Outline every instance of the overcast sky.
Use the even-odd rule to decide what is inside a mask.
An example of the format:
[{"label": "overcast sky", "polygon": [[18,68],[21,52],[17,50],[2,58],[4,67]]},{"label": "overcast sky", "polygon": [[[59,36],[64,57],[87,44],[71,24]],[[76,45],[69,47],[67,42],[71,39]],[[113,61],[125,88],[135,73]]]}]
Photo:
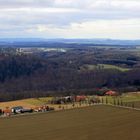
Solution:
[{"label": "overcast sky", "polygon": [[103,38],[124,39],[140,39],[140,0],[0,0],[0,37],[30,37],[53,38]]}]

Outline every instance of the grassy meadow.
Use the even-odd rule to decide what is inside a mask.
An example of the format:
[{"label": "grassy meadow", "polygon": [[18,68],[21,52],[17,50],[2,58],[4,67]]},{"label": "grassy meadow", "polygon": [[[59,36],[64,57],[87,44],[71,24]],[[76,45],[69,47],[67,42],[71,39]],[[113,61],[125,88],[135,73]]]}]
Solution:
[{"label": "grassy meadow", "polygon": [[131,70],[128,68],[124,68],[119,66],[106,64],[98,64],[96,65],[85,65],[81,67],[81,71],[83,71],[87,70],[91,71],[99,69],[115,69],[123,72]]},{"label": "grassy meadow", "polygon": [[[14,106],[22,106],[26,108],[33,108],[44,105],[44,104],[47,105],[54,107],[55,107],[56,111],[59,107],[59,105],[54,104],[50,104],[49,101],[50,101],[54,98],[52,97],[44,97],[40,98],[33,98],[20,100],[7,102],[2,102],[0,103],[0,107],[1,109],[5,109],[6,107],[10,107],[10,108]],[[133,92],[131,93],[123,94],[120,96],[114,96],[116,97],[112,96],[88,96],[89,99],[94,98],[100,98],[100,101],[104,100],[103,101],[105,104],[106,102],[106,98],[108,103],[109,104],[114,104],[114,99],[116,102],[116,104],[118,100],[123,102],[123,103],[128,105],[131,106],[132,106],[132,102],[134,104],[136,108],[140,108],[140,94],[139,92],[135,93]],[[65,107],[67,106],[67,108],[72,108],[72,104],[67,104],[65,105],[66,104],[62,105],[60,105]],[[79,106],[79,103],[75,103],[75,105]],[[86,104],[82,104],[82,106],[87,106]]]},{"label": "grassy meadow", "polygon": [[117,105],[118,100],[120,104],[122,102],[123,105],[126,106],[124,105],[129,106],[131,107],[132,105],[133,104],[135,108],[140,108],[140,93],[126,93],[128,94],[123,94],[120,96],[115,97],[113,96],[109,96],[99,97],[103,99],[103,100],[105,104],[107,99],[108,104],[114,104],[114,99],[116,102]]},{"label": "grassy meadow", "polygon": [[22,106],[26,108],[33,108],[39,106],[41,106],[45,104],[50,100],[53,98],[50,97],[45,97],[41,98],[33,98],[20,100],[7,102],[1,102],[0,104],[0,108],[3,108],[1,109],[8,107],[18,106]]}]

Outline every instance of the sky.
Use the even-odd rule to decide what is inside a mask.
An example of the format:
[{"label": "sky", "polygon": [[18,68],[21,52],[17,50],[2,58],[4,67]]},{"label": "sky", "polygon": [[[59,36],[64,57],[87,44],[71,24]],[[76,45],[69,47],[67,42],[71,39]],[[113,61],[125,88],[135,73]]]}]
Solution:
[{"label": "sky", "polygon": [[101,38],[124,39],[140,39],[140,0],[0,0],[0,38],[26,38],[30,37],[49,38]]}]

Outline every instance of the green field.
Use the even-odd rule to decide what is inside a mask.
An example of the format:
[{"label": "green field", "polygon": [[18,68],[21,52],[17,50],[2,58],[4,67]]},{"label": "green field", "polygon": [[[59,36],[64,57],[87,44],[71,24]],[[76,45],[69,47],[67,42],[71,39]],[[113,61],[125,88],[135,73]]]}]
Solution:
[{"label": "green field", "polygon": [[46,104],[48,101],[52,100],[53,97],[43,97],[41,98],[36,98],[28,99],[24,100],[24,102],[32,105],[38,106]]},{"label": "green field", "polygon": [[124,106],[125,104],[131,107],[132,105],[133,104],[135,108],[140,108],[140,93],[126,93],[128,94],[124,94],[120,96],[115,97],[113,96],[105,96],[101,97],[103,100],[105,104],[106,100],[108,101],[108,104],[114,104],[114,100],[115,100],[117,104],[118,101],[121,102],[121,100]]},{"label": "green field", "polygon": [[83,108],[57,112],[47,113],[25,116],[14,117],[8,118],[1,118],[0,121],[0,139],[3,140],[140,140],[140,132],[139,134],[140,128],[140,112],[138,111],[129,110],[106,106],[93,106],[91,107]]},{"label": "green field", "polygon": [[113,65],[105,64],[98,64],[96,65],[85,65],[81,67],[81,70],[88,70],[92,71],[90,70],[104,69],[116,69],[123,72],[131,70],[129,68],[125,68]]}]

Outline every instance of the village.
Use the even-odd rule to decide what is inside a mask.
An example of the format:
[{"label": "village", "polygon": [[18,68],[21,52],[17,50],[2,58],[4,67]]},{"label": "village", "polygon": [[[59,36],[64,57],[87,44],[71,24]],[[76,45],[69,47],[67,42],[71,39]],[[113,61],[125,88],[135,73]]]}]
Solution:
[{"label": "village", "polygon": [[123,100],[122,100],[120,95],[115,91],[111,90],[107,90],[101,97],[101,95],[97,95],[91,96],[82,94],[80,95],[71,96],[55,97],[51,97],[50,100],[46,101],[47,102],[42,102],[42,104],[40,105],[36,105],[33,107],[26,107],[16,104],[18,106],[9,106],[11,107],[6,106],[5,108],[0,109],[0,117],[4,117],[17,116],[23,114],[25,115],[33,113],[36,114],[36,113],[40,113],[54,111],[58,111],[71,109],[84,107],[96,105],[103,105],[101,104],[107,105],[124,106],[128,106],[134,108],[134,103],[129,104],[125,103],[123,103]]}]

